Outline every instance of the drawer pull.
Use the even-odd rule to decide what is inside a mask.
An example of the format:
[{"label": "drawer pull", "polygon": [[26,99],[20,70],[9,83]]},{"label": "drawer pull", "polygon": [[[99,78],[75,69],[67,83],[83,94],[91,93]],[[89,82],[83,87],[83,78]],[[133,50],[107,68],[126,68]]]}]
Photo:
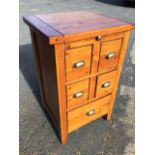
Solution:
[{"label": "drawer pull", "polygon": [[98,41],[102,40],[103,37],[100,35],[96,37],[97,42]]},{"label": "drawer pull", "polygon": [[75,93],[73,97],[77,99],[78,98],[82,97],[84,93],[81,91],[76,93]]},{"label": "drawer pull", "polygon": [[86,63],[82,60],[79,60],[81,61],[76,61],[78,62],[74,63],[73,67],[76,68],[80,68],[84,66],[85,64]]},{"label": "drawer pull", "polygon": [[87,112],[87,115],[90,116],[94,115],[95,114],[95,110],[89,110],[91,111]]},{"label": "drawer pull", "polygon": [[104,83],[100,86],[103,88],[106,88],[110,86],[110,81],[108,81]]},{"label": "drawer pull", "polygon": [[115,57],[115,52],[109,52],[106,56],[107,59],[111,59]]}]

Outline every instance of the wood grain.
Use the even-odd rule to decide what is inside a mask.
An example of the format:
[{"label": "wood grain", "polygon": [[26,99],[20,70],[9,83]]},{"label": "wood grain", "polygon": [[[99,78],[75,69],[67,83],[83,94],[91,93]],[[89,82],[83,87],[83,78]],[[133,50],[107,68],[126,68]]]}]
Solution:
[{"label": "wood grain", "polygon": [[124,61],[124,60],[126,53],[127,48],[130,35],[130,31],[126,31],[128,32],[125,32],[123,41],[121,49],[121,53],[119,61],[118,68],[117,76],[115,77],[115,81],[114,88],[112,93],[112,97],[109,105],[109,110],[107,111],[109,111],[107,116],[107,120],[108,120],[112,117],[112,113],[115,101],[115,99],[118,87],[119,81],[121,74],[122,69]]},{"label": "wood grain", "polygon": [[70,12],[60,13],[45,15],[41,15],[37,16],[38,18],[47,23],[47,25],[48,25],[54,28],[60,32],[65,35],[68,34],[73,34],[83,32],[96,30],[100,29],[104,29],[108,27],[114,27],[123,25],[127,25],[128,23],[125,22],[114,18],[104,16],[104,15],[93,12],[85,11],[76,12]]},{"label": "wood grain", "polygon": [[[107,97],[101,99],[89,104],[76,109],[72,111],[68,112],[68,131],[69,133],[78,128],[98,118],[106,114],[107,114],[108,110],[108,105],[110,101],[111,96],[107,96]],[[90,110],[94,110],[95,112],[95,114],[91,116],[88,116],[87,114]]]},{"label": "wood grain", "polygon": [[23,17],[24,22],[28,24],[31,28],[34,28],[43,34],[48,37],[57,36],[62,36],[62,34],[53,28],[49,26],[38,18],[34,16],[29,16],[27,17]]},{"label": "wood grain", "polygon": [[[56,68],[57,84],[58,92],[59,96],[58,94],[58,100],[59,102],[57,103],[59,107],[60,127],[61,142],[64,144],[67,142],[68,135],[67,134],[67,123],[66,106],[67,101],[66,97],[65,81],[66,81],[64,74],[65,75],[65,45],[63,44],[58,44],[60,45],[55,45],[55,54]],[[52,88],[52,85],[51,86]]]},{"label": "wood grain", "polygon": [[[104,74],[99,75],[97,79],[97,85],[95,97],[97,98],[102,96],[106,96],[108,94],[112,93],[115,81],[115,76],[116,78],[117,71],[114,71]],[[110,83],[110,86],[106,88],[104,88],[101,86],[105,83],[108,82]]]},{"label": "wood grain", "polygon": [[[120,54],[120,50],[122,43],[122,39],[118,39],[116,40],[115,40],[104,42],[101,44],[101,50],[100,55],[99,66],[98,71],[103,71],[107,72],[112,70],[117,69],[118,62]],[[110,59],[107,59],[108,52],[109,54],[110,52],[114,52],[115,55],[114,58]]]},{"label": "wood grain", "polygon": [[99,35],[105,35],[109,34],[122,32],[134,29],[134,25],[130,23],[111,17],[109,17],[100,13],[95,12],[83,11],[78,11],[76,12],[69,12],[61,13],[49,14],[43,15],[29,16],[23,18],[25,22],[26,23],[32,28],[36,29],[39,32],[43,34],[49,39],[49,43],[51,44],[55,44],[65,42],[75,41],[83,39],[89,39],[93,37],[95,37]]},{"label": "wood grain", "polygon": [[[118,19],[106,16],[100,13],[85,11],[78,12],[68,12],[24,17],[24,22],[30,26],[31,37],[36,61],[40,86],[43,106],[48,113],[53,124],[63,145],[67,142],[68,134],[69,133],[90,122],[102,117],[106,118],[107,120],[111,118],[118,86],[122,68],[130,34],[130,31],[135,27],[131,24]],[[113,52],[116,55],[108,60],[108,54]],[[100,40],[97,39],[98,36],[102,36]],[[81,66],[77,65],[77,62],[80,62]]]},{"label": "wood grain", "polygon": [[[83,77],[89,74],[90,73],[91,59],[92,50],[92,46],[89,45],[89,46],[82,47],[70,49],[68,51],[67,49],[65,53],[66,71],[66,77],[67,81],[69,81],[77,79],[81,77]],[[84,61],[84,63],[85,63],[83,67],[77,68],[73,67],[75,66],[73,65],[79,61]]]},{"label": "wood grain", "polygon": [[[93,74],[97,73],[98,65],[99,58],[100,46],[100,41],[96,41],[94,44],[92,59],[91,70],[91,74]],[[94,76],[90,78],[90,85],[89,96],[89,100],[93,99],[95,96],[96,81],[96,76]]]},{"label": "wood grain", "polygon": [[[54,46],[49,46],[48,41],[45,37],[45,36],[39,33],[37,33],[31,30],[31,36],[33,41],[34,49],[35,56],[38,70],[39,76],[38,75],[40,83],[41,94],[43,101],[42,103],[44,108],[49,112],[49,115],[54,125],[54,126],[58,131],[59,134],[61,130],[60,122],[60,118],[59,113],[60,115],[59,108],[59,104],[58,97],[59,95],[57,83],[56,69],[55,52]],[[61,137],[60,133],[58,136]]]},{"label": "wood grain", "polygon": [[[89,79],[86,79],[88,80],[84,80],[73,84],[67,86],[67,107],[68,109],[77,107],[81,105],[88,100],[89,88]],[[77,93],[80,93],[78,92],[82,92],[83,95],[81,97],[77,98],[76,99],[74,95]]]}]

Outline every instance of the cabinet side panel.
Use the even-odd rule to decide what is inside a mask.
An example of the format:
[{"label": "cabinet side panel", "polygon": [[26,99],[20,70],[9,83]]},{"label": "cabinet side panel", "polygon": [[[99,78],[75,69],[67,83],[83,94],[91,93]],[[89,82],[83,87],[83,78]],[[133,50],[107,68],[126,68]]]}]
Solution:
[{"label": "cabinet side panel", "polygon": [[48,42],[47,38],[40,34],[33,31],[31,31],[31,33],[34,49],[35,57],[37,65],[39,75],[40,87],[42,93],[41,93],[43,101],[43,106],[47,111],[51,119],[53,124],[56,128],[59,134],[60,128],[59,114],[58,97],[57,82],[56,71],[55,52],[54,47],[52,44],[51,47],[48,43]]},{"label": "cabinet side panel", "polygon": [[36,33],[31,30],[33,29],[30,29],[31,37],[32,42],[33,50],[34,55],[37,69],[38,76],[40,89],[41,96],[43,107],[46,102],[46,98],[45,95],[43,80],[42,68],[39,56],[39,49],[38,44],[37,37]]}]

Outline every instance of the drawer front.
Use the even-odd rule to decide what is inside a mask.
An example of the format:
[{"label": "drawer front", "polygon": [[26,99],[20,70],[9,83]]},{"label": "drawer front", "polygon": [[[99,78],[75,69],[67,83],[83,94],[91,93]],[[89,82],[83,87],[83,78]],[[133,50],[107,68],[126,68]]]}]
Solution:
[{"label": "drawer front", "polygon": [[77,79],[85,76],[89,74],[90,72],[91,60],[92,46],[90,45],[91,46],[87,46],[75,48],[67,50],[66,51],[66,77],[67,81],[69,81]]},{"label": "drawer front", "polygon": [[69,112],[68,113],[68,132],[71,132],[76,129],[96,119],[108,113],[108,109],[111,97],[110,95],[108,96],[107,96],[99,100],[93,102],[89,104],[76,109]]},{"label": "drawer front", "polygon": [[114,85],[116,75],[117,71],[112,71],[112,72],[104,74],[99,75],[97,78],[97,82],[96,95],[94,96],[98,97],[105,96],[108,94],[112,93],[112,92]]},{"label": "drawer front", "polygon": [[101,46],[100,57],[98,71],[107,72],[111,71],[117,68],[119,58],[120,54],[121,47],[122,43],[122,39],[116,39],[118,40],[113,40],[101,43]]},{"label": "drawer front", "polygon": [[89,79],[86,79],[88,80],[84,80],[73,84],[67,86],[67,107],[68,109],[76,107],[82,104],[84,104],[82,103],[88,100],[89,81]]}]

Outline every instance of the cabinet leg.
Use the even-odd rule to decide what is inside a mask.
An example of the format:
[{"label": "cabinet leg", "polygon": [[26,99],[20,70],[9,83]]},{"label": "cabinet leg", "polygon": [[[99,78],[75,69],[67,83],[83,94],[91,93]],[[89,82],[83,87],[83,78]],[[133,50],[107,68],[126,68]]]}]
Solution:
[{"label": "cabinet leg", "polygon": [[113,114],[109,113],[107,114],[102,117],[103,119],[108,121],[109,120],[111,119],[112,115]]},{"label": "cabinet leg", "polygon": [[61,138],[61,143],[64,144],[66,144],[68,139],[68,134],[61,136],[61,137],[60,140]]},{"label": "cabinet leg", "polygon": [[112,117],[112,113],[108,113],[107,116],[107,120],[110,120]]}]

